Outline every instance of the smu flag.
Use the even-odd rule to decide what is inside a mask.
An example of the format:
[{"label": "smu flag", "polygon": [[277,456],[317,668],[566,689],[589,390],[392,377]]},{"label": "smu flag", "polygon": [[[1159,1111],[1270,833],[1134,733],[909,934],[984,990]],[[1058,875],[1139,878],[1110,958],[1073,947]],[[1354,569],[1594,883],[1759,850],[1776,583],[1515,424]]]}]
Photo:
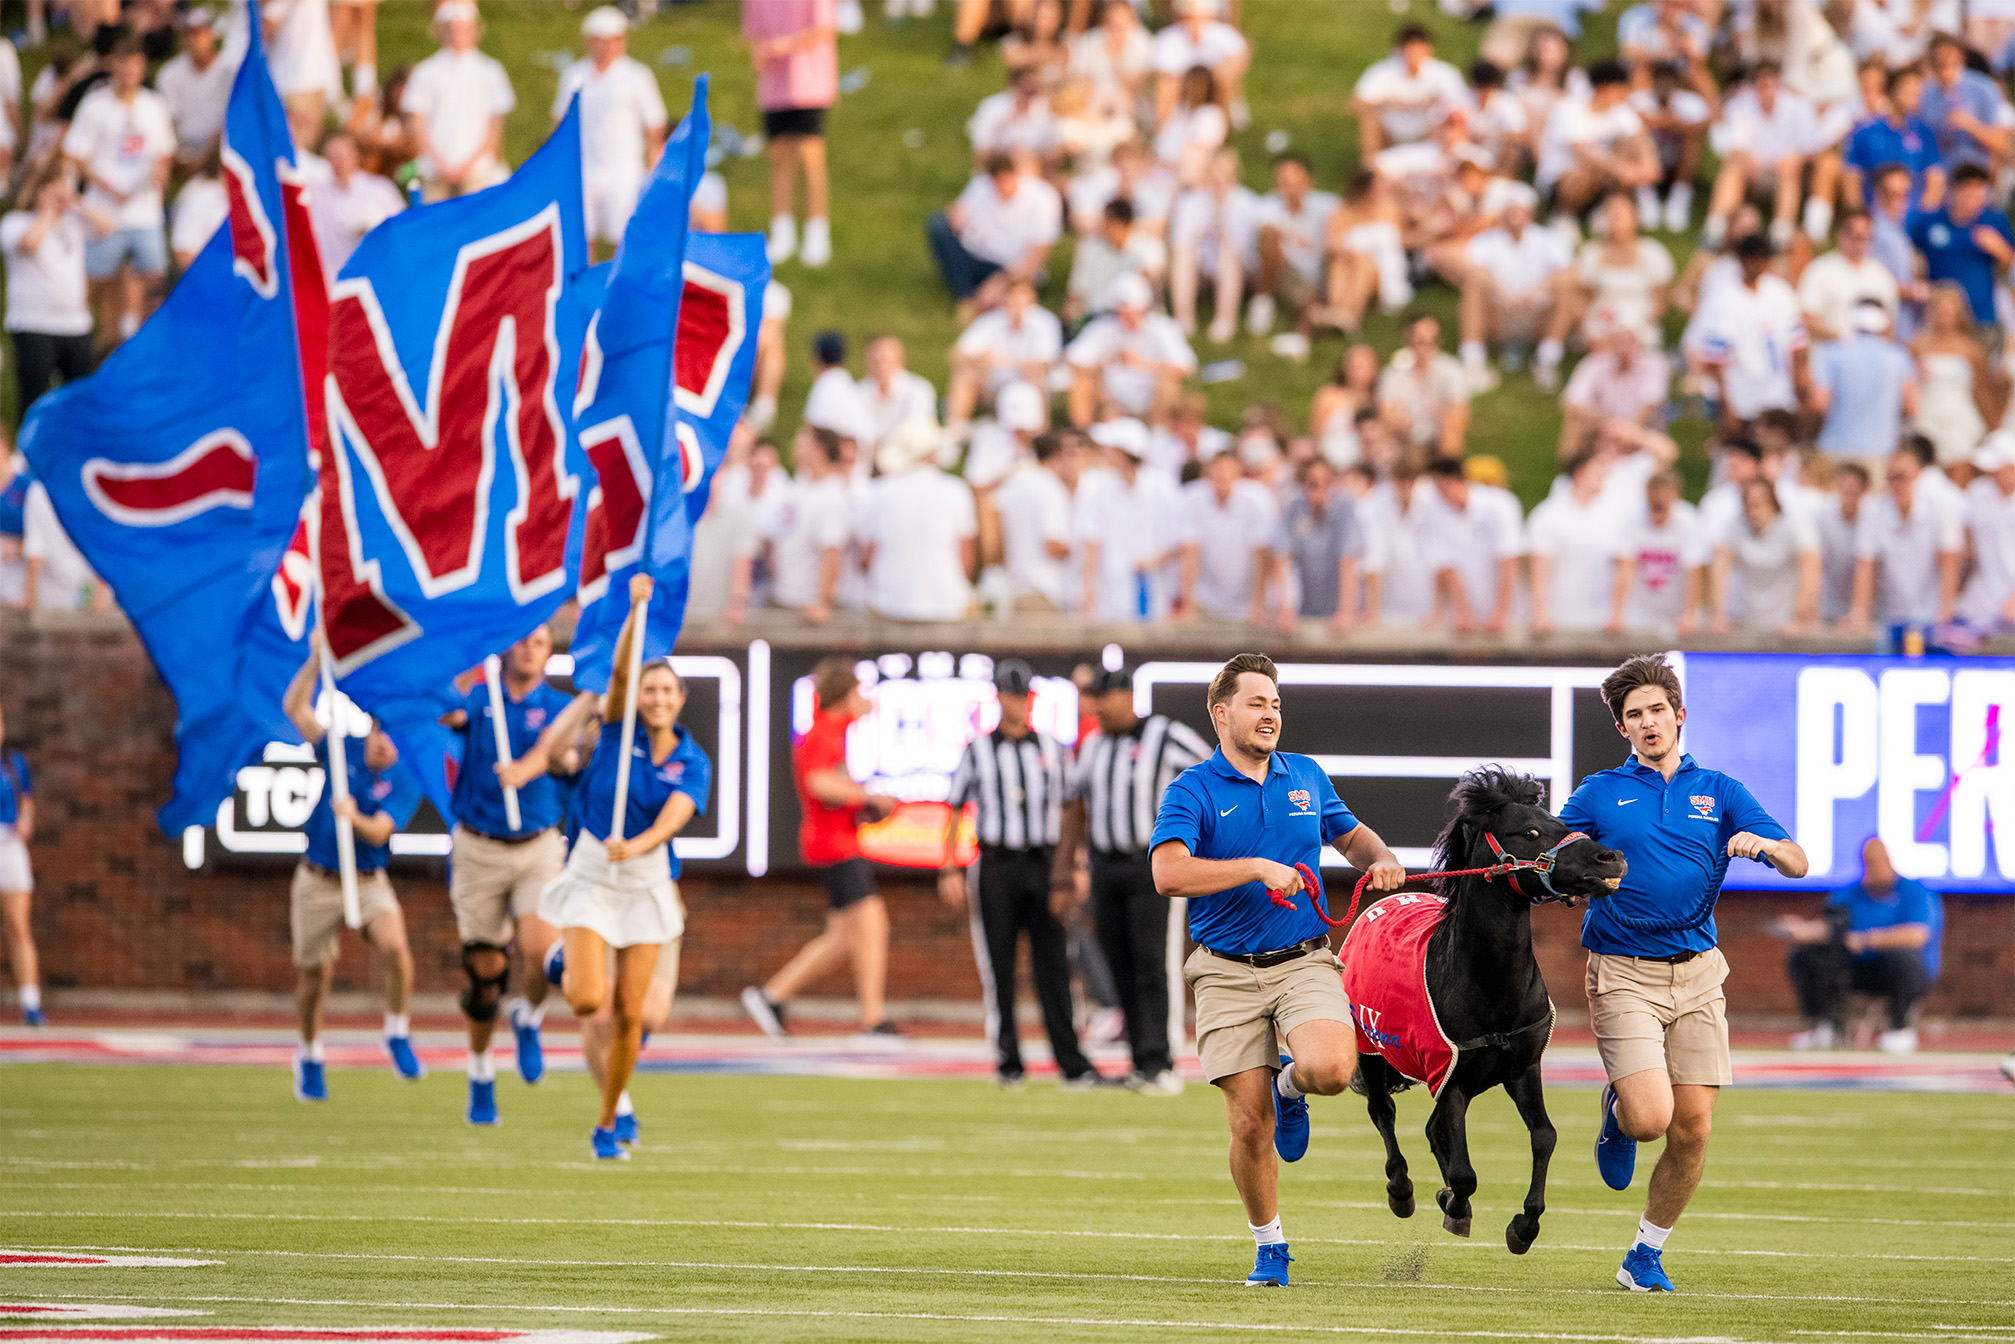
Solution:
[{"label": "smu flag", "polygon": [[581,610],[572,643],[575,685],[596,691],[607,687],[614,644],[628,611],[628,579],[641,568],[658,581],[643,642],[646,658],[670,653],[682,625],[692,526],[703,512],[710,483],[748,396],[768,268],[761,235],[687,234],[689,199],[700,178],[709,132],[706,77],[696,81],[693,110],[672,137],[629,224],[588,337],[575,404],[578,439],[595,472],[595,486],[577,503],[573,541]]},{"label": "smu flag", "polygon": [[416,740],[402,729],[441,712],[453,677],[543,622],[572,592],[567,533],[583,473],[566,409],[588,315],[567,300],[569,278],[586,268],[578,110],[572,110],[537,153],[498,188],[396,215],[366,236],[330,290],[325,392],[329,443],[321,457],[310,547],[326,598],[323,623],[344,693],[385,720],[424,780],[440,762],[412,759]]},{"label": "smu flag", "polygon": [[280,709],[281,696],[301,654],[275,663],[276,679],[240,684],[241,629],[271,597],[272,582],[311,485],[295,305],[312,312],[320,297],[320,265],[301,198],[285,116],[265,63],[254,6],[251,45],[235,77],[224,128],[223,163],[230,215],[151,319],[92,375],[42,397],[26,416],[20,442],[71,538],[116,594],[178,703],[175,794],[158,816],[168,833],[211,820],[232,789],[235,772],[271,738],[295,738]]}]

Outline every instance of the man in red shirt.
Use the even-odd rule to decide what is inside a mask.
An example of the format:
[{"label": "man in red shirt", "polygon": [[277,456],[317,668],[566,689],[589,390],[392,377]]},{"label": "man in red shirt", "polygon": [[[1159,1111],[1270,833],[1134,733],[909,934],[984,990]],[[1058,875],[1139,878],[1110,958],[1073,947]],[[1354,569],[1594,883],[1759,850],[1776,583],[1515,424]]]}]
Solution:
[{"label": "man in red shirt", "polygon": [[802,816],[798,847],[804,860],[822,872],[829,908],[825,931],[805,945],[763,987],[749,986],[741,992],[742,1005],[767,1035],[778,1040],[787,1035],[783,1006],[797,990],[850,959],[861,1012],[861,1034],[891,1039],[901,1035],[883,1013],[890,925],[885,904],[875,890],[872,869],[860,850],[857,831],[862,824],[883,819],[899,804],[896,798],[868,794],[849,774],[845,763],[847,727],[870,710],[850,659],[835,656],[822,660],[811,673],[818,707],[812,726],[793,750],[793,773]]}]

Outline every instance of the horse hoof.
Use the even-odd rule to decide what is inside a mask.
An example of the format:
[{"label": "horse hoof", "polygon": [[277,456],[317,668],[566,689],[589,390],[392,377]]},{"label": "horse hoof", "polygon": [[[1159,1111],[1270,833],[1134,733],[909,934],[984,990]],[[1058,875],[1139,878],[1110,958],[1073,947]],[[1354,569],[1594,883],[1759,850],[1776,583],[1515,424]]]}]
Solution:
[{"label": "horse hoof", "polygon": [[1516,1229],[1515,1222],[1506,1228],[1505,1236],[1508,1249],[1513,1255],[1523,1255],[1527,1253],[1533,1244],[1533,1238],[1521,1238]]},{"label": "horse hoof", "polygon": [[1459,1219],[1444,1215],[1444,1229],[1457,1237],[1467,1238],[1471,1237],[1472,1223],[1472,1217],[1466,1217]]},{"label": "horse hoof", "polygon": [[1449,1212],[1450,1206],[1455,1201],[1455,1193],[1450,1189],[1445,1187],[1437,1192],[1436,1201],[1438,1205],[1444,1212],[1444,1229],[1454,1235],[1466,1238],[1471,1234],[1473,1214],[1457,1219]]},{"label": "horse hoof", "polygon": [[1404,1195],[1388,1192],[1388,1204],[1394,1215],[1399,1218],[1411,1218],[1415,1212],[1415,1201],[1412,1191],[1408,1190]]}]

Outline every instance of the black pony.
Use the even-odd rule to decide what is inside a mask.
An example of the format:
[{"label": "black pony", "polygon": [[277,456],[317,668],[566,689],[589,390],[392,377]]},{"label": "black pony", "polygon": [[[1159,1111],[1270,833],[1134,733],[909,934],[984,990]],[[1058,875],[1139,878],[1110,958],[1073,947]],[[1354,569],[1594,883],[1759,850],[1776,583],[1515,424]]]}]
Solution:
[{"label": "black pony", "polygon": [[[1450,796],[1458,810],[1436,842],[1434,868],[1442,871],[1504,866],[1512,871],[1440,880],[1446,904],[1425,945],[1424,983],[1440,1032],[1455,1055],[1425,1129],[1445,1184],[1437,1196],[1448,1232],[1469,1237],[1476,1177],[1466,1145],[1466,1110],[1471,1099],[1494,1086],[1504,1086],[1530,1132],[1533,1166],[1525,1207],[1506,1227],[1506,1243],[1515,1255],[1526,1252],[1538,1235],[1548,1163],[1557,1139],[1543,1100],[1540,1064],[1555,1015],[1531,945],[1531,906],[1614,891],[1627,867],[1621,855],[1575,833],[1542,807],[1543,786],[1531,778],[1490,766],[1465,776]],[[1396,1138],[1393,1093],[1412,1085],[1383,1055],[1362,1052],[1352,1086],[1366,1097],[1369,1115],[1385,1142],[1388,1206],[1402,1219],[1414,1213],[1413,1186]]]}]

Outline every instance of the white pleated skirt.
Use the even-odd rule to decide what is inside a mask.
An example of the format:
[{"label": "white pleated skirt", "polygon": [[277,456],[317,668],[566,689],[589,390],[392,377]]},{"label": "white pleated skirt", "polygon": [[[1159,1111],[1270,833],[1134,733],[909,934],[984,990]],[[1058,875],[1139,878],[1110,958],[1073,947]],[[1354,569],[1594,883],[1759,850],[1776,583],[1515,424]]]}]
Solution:
[{"label": "white pleated skirt", "polygon": [[564,870],[541,891],[538,913],[541,919],[560,928],[584,928],[594,932],[615,948],[666,942],[683,934],[684,920],[670,872],[668,849],[663,846],[618,864],[609,861],[603,842],[584,832],[578,838]]}]

